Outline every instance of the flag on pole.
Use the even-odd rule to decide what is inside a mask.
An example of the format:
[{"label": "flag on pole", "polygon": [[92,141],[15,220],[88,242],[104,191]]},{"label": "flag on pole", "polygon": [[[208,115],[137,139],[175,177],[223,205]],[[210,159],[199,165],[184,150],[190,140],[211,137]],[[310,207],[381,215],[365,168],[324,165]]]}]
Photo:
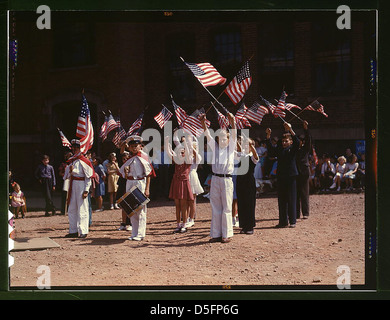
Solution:
[{"label": "flag on pole", "polygon": [[[199,118],[201,114],[205,114],[205,111],[203,107],[201,108],[196,110],[192,113],[192,117],[193,116],[197,118]],[[209,127],[210,127],[211,123],[206,117],[205,122],[206,126]]]},{"label": "flag on pole", "polygon": [[193,116],[193,115],[189,115],[182,123],[182,125],[181,125],[183,130],[197,137],[201,135],[203,132],[203,127],[201,122],[199,118]]},{"label": "flag on pole", "polygon": [[67,138],[65,136],[62,131],[58,128],[57,128],[60,135],[61,141],[63,146],[66,147],[71,148],[71,144]]},{"label": "flag on pole", "polygon": [[116,132],[112,140],[115,146],[119,148],[120,147],[120,143],[123,138],[126,137],[126,132],[122,126],[116,131]]},{"label": "flag on pole", "polygon": [[284,89],[279,100],[278,101],[276,108],[274,111],[274,115],[275,117],[279,116],[284,117],[286,116],[285,109],[286,102],[285,102],[287,95]]},{"label": "flag on pole", "polygon": [[251,125],[249,121],[246,117],[247,107],[246,108],[245,104],[242,104],[238,111],[236,112],[235,117],[236,129],[242,129],[246,127],[251,127]]},{"label": "flag on pole", "polygon": [[246,115],[247,119],[252,121],[260,125],[264,116],[264,115],[269,113],[268,109],[264,106],[261,105],[257,102],[255,102],[247,111],[245,117]]},{"label": "flag on pole", "polygon": [[160,112],[161,113],[157,114],[154,118],[157,123],[161,129],[164,127],[164,126],[169,120],[172,116],[173,115],[164,105],[163,108]]},{"label": "flag on pole", "polygon": [[224,91],[235,105],[240,102],[251,84],[252,79],[250,74],[249,67],[249,61],[247,61],[238,72],[237,74],[226,88]]},{"label": "flag on pole", "polygon": [[312,146],[312,152],[313,158],[315,165],[318,165],[318,162],[319,160],[315,150],[314,146]]},{"label": "flag on pole", "polygon": [[325,113],[323,105],[318,102],[318,100],[316,100],[313,102],[308,106],[305,109],[313,111],[316,111],[322,114],[326,117],[328,117],[329,116]]},{"label": "flag on pole", "polygon": [[226,116],[225,116],[213,105],[214,108],[217,113],[218,118],[218,122],[221,129],[228,129],[229,125],[229,122]]},{"label": "flag on pole", "polygon": [[179,126],[181,126],[183,122],[188,116],[186,112],[179,106],[174,102],[173,98],[171,98],[172,100],[172,104],[174,108],[176,117],[178,122]]},{"label": "flag on pole", "polygon": [[105,116],[105,120],[101,127],[99,137],[103,139],[101,140],[104,141],[107,137],[108,133],[117,128],[118,128],[118,123],[114,118],[112,114],[110,112],[109,116]]},{"label": "flag on pole", "polygon": [[222,85],[226,82],[226,78],[222,77],[218,71],[217,72],[216,68],[209,63],[190,63],[184,62],[187,66],[192,72],[196,78],[200,81],[203,86],[205,87],[209,86]]},{"label": "flag on pole", "polygon": [[288,110],[293,110],[291,109],[296,108],[300,110],[302,109],[297,105],[290,103],[286,103],[285,108]]},{"label": "flag on pole", "polygon": [[144,113],[142,112],[129,129],[126,136],[131,136],[136,130],[140,129],[142,124]]},{"label": "flag on pole", "polygon": [[82,96],[82,105],[80,114],[78,118],[76,133],[76,135],[80,140],[80,152],[85,153],[92,148],[94,136],[93,126],[92,125],[90,116],[90,112],[87,101],[83,93]]},{"label": "flag on pole", "polygon": [[261,98],[269,109],[272,115],[273,114],[276,118],[277,116],[276,114],[275,116],[275,111],[277,108],[277,107],[264,98],[262,96]]}]

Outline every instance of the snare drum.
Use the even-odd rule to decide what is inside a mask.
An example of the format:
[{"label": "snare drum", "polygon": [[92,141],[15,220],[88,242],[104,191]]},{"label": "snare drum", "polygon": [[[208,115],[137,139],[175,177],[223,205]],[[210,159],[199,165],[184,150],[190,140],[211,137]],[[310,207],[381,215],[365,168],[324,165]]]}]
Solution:
[{"label": "snare drum", "polygon": [[121,198],[117,200],[117,204],[125,211],[128,216],[129,217],[130,217],[142,209],[143,206],[147,204],[150,200],[151,199],[147,198],[137,186],[133,186],[130,190],[130,191],[124,194]]}]

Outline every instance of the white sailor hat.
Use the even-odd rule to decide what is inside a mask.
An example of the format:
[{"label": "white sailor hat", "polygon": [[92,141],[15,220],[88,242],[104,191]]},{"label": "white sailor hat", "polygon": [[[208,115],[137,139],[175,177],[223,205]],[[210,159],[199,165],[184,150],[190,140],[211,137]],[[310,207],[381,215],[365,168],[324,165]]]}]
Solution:
[{"label": "white sailor hat", "polygon": [[80,140],[76,139],[72,139],[74,140],[71,140],[71,145],[74,146],[80,146]]},{"label": "white sailor hat", "polygon": [[129,136],[126,140],[127,143],[130,144],[139,144],[143,142],[143,140],[141,136],[135,135],[131,135],[133,136]]}]

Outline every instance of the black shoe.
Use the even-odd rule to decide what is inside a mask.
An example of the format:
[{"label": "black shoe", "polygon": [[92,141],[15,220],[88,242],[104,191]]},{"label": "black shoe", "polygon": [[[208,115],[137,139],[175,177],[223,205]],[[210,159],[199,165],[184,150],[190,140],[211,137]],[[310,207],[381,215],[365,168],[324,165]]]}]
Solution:
[{"label": "black shoe", "polygon": [[274,227],[276,228],[287,228],[288,226],[288,224],[284,225],[285,224],[281,225],[283,224],[279,224]]},{"label": "black shoe", "polygon": [[222,237],[217,237],[219,238],[211,238],[209,241],[209,243],[221,242],[222,241]]},{"label": "black shoe", "polygon": [[50,216],[49,212],[45,212],[45,217],[49,217]]},{"label": "black shoe", "polygon": [[66,235],[65,234],[65,238],[77,238],[78,237],[78,233],[70,233]]},{"label": "black shoe", "polygon": [[87,236],[87,234],[80,234],[79,238],[86,238]]}]

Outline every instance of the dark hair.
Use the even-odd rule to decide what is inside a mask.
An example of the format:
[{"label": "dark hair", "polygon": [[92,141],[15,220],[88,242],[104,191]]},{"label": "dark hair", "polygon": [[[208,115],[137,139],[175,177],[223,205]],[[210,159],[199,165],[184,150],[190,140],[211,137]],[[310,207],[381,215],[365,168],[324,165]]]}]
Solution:
[{"label": "dark hair", "polygon": [[102,161],[101,157],[97,156],[94,158],[98,163],[99,164],[103,163],[102,162]]},{"label": "dark hair", "polygon": [[42,156],[42,160],[50,159],[50,157],[49,156],[45,154],[45,155]]},{"label": "dark hair", "polygon": [[284,133],[282,137],[282,139],[287,139],[292,140],[292,137],[290,133]]}]

